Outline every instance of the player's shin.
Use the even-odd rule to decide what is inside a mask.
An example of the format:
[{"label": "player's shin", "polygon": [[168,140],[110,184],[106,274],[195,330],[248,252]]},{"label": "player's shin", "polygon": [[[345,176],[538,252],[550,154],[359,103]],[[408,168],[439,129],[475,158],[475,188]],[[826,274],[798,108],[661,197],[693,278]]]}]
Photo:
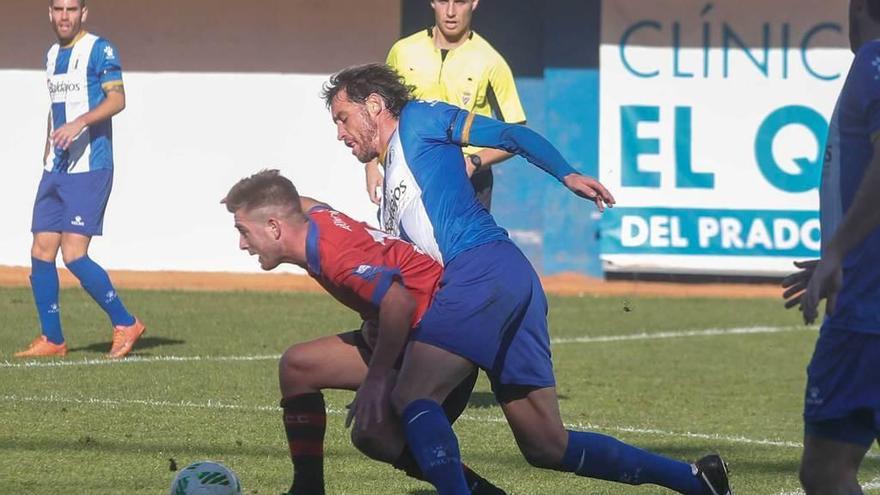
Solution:
[{"label": "player's shin", "polygon": [[403,422],[408,444],[427,481],[431,483],[438,491],[438,495],[470,495],[471,491],[465,480],[461,462],[458,443],[449,421],[440,405],[431,400],[422,399],[411,402],[404,410],[401,418]]},{"label": "player's shin", "polygon": [[64,342],[60,321],[59,306],[59,283],[58,274],[55,263],[32,258],[32,270],[30,278],[33,294],[41,325],[42,332],[51,343],[60,344]]},{"label": "player's shin", "polygon": [[283,422],[287,438],[291,458],[293,465],[293,483],[288,495],[324,495],[323,462],[323,444],[326,426],[326,415],[324,398],[320,392],[313,392],[289,397],[282,399],[281,404],[283,411]]},{"label": "player's shin", "polygon": [[690,464],[682,462],[655,454],[624,443],[612,437],[596,433],[569,431],[568,445],[559,470],[570,472],[587,477],[636,485],[648,483],[660,485],[686,495],[704,495],[704,488],[693,472]]},{"label": "player's shin", "polygon": [[[506,492],[496,486],[475,472],[466,464],[462,464],[465,480],[467,485],[471,490],[471,495],[506,495]],[[416,460],[407,446],[397,460],[392,463],[394,468],[404,471],[408,476],[425,482],[426,480]]]},{"label": "player's shin", "polygon": [[118,296],[106,271],[87,255],[67,263],[67,267],[79,280],[82,286],[107,314],[113,326],[129,326],[135,324],[135,318],[127,310]]}]

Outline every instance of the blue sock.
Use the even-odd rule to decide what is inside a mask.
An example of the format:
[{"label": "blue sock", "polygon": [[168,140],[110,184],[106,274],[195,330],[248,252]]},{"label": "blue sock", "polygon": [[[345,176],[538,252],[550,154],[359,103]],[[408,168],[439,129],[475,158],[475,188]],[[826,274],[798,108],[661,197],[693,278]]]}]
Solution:
[{"label": "blue sock", "polygon": [[68,269],[78,278],[82,286],[107,314],[114,326],[122,325],[127,326],[134,324],[135,319],[125,308],[114,288],[106,271],[86,255],[67,264]]},{"label": "blue sock", "polygon": [[55,262],[48,262],[32,257],[32,268],[30,280],[36,306],[41,325],[42,334],[52,343],[61,344],[64,340],[60,321],[59,298],[59,280]]},{"label": "blue sock", "polygon": [[451,426],[441,406],[433,400],[415,400],[405,408],[402,418],[409,447],[425,477],[437,490],[439,495],[470,495],[471,492],[466,483],[461,462],[458,443]]},{"label": "blue sock", "polygon": [[581,476],[635,485],[650,483],[659,485],[687,495],[703,495],[704,488],[693,472],[690,464],[668,458],[631,446],[611,437],[596,433],[569,431],[569,441],[562,463],[561,470],[575,473]]}]

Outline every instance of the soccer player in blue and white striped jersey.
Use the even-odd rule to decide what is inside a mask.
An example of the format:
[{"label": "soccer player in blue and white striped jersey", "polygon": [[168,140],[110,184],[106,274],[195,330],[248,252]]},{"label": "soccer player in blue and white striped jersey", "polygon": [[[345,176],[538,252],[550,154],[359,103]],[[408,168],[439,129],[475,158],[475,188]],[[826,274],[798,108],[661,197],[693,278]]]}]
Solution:
[{"label": "soccer player in blue and white striped jersey", "polygon": [[80,281],[83,287],[108,315],[114,329],[109,358],[125,357],[145,329],[144,325],[127,311],[118,296],[105,270],[88,257],[88,249],[92,236],[101,235],[104,213],[112,187],[113,167],[111,117],[125,108],[125,96],[117,50],[109,41],[82,29],[88,14],[85,0],[50,0],[49,19],[59,41],[48,50],[46,62],[48,87],[51,104],[44,157],[44,170],[34,204],[32,226],[33,235],[31,283],[43,333],[25,350],[17,353],[17,357],[63,356],[67,351],[60,324],[58,276],[55,263],[59,248],[66,266]]}]

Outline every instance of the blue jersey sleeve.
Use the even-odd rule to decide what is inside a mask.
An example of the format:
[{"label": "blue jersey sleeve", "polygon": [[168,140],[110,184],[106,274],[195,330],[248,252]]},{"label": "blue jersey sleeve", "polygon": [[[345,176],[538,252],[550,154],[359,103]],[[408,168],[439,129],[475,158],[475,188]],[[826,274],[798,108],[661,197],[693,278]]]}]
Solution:
[{"label": "blue jersey sleeve", "polygon": [[90,62],[98,75],[98,79],[102,87],[118,84],[122,82],[122,70],[117,49],[111,42],[103,38],[99,38],[96,42],[91,54]]},{"label": "blue jersey sleeve", "polygon": [[460,146],[474,145],[479,147],[499,149],[522,156],[560,181],[566,176],[577,172],[562,156],[552,144],[539,134],[523,125],[506,123],[490,118],[460,110],[449,126],[449,139]]},{"label": "blue jersey sleeve", "polygon": [[861,106],[869,132],[872,138],[876,138],[880,133],[880,42],[874,41],[867,43],[860,48],[853,62],[851,73],[851,80],[847,83],[853,85],[853,89]]}]

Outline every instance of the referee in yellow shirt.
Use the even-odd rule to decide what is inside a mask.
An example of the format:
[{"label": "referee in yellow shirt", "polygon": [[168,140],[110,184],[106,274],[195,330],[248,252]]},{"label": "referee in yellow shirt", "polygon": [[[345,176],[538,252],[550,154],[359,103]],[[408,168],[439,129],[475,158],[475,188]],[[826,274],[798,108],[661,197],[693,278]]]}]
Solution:
[{"label": "referee in yellow shirt", "polygon": [[[422,30],[395,43],[388,54],[386,63],[397,70],[407,84],[415,88],[414,96],[424,100],[440,100],[463,108],[469,111],[510,123],[525,123],[526,119],[515,85],[512,72],[503,57],[484,39],[471,29],[472,16],[480,0],[434,0],[429,2],[435,13],[435,26]],[[478,198],[486,208],[490,210],[493,176],[489,166],[513,156],[501,150],[468,147],[463,150],[467,158],[468,172],[473,174],[471,180]],[[367,165],[367,184],[371,199],[378,204],[379,199],[375,191],[382,184],[376,162]]]}]

